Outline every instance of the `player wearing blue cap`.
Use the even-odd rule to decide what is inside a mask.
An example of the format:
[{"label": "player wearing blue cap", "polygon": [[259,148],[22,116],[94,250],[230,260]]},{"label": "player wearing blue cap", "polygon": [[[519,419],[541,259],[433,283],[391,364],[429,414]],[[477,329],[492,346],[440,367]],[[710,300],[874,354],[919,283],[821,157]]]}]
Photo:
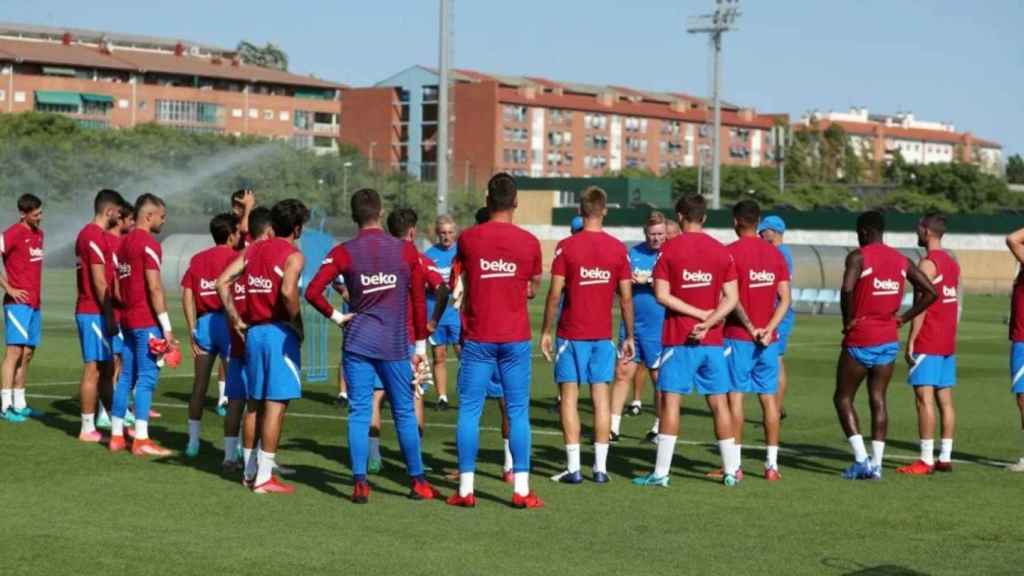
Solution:
[{"label": "player wearing blue cap", "polygon": [[[787,387],[787,379],[784,361],[784,356],[795,322],[795,311],[790,307],[776,331],[778,339],[776,343],[778,350],[778,379],[777,402],[780,413],[780,418],[784,419],[786,415],[784,407],[784,397]],[[788,270],[788,275],[791,281],[794,277],[794,263],[791,251],[788,246],[784,244],[784,234],[786,230],[786,224],[780,216],[774,215],[768,215],[762,219],[757,229],[758,233],[762,238],[775,246],[782,254]]]}]

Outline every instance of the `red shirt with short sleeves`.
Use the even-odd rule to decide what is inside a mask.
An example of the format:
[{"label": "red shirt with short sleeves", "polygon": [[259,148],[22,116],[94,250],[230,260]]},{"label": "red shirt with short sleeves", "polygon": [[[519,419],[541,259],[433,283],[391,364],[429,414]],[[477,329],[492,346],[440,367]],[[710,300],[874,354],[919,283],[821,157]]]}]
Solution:
[{"label": "red shirt with short sleeves", "polygon": [[[120,271],[120,267],[118,253],[123,237],[119,235],[107,232],[105,237],[107,254],[109,254],[112,266],[110,284],[113,291],[113,286],[117,284]],[[117,298],[117,294],[115,291],[112,295],[114,307],[114,317],[119,327],[123,312],[123,302]]]},{"label": "red shirt with short sleeves", "polygon": [[113,259],[110,244],[107,238],[108,232],[94,223],[89,223],[80,231],[75,244],[75,252],[77,263],[76,279],[77,291],[76,314],[101,314],[101,304],[95,293],[92,280],[91,267],[97,265],[102,266],[104,270],[104,277],[107,283],[107,289],[112,293],[115,276]]},{"label": "red shirt with short sleeves", "polygon": [[612,338],[612,307],[620,280],[631,280],[631,270],[627,251],[622,242],[603,231],[589,231],[585,230],[562,240],[557,246],[550,273],[565,278],[564,298],[557,331],[557,337],[574,340],[602,340]]},{"label": "red shirt with short sleeves", "polygon": [[192,290],[197,316],[208,313],[222,310],[222,304],[216,291],[216,280],[227,267],[239,254],[232,247],[225,245],[217,245],[204,250],[194,255],[191,259],[185,274],[182,279],[180,287]]},{"label": "red shirt with short sleeves", "polygon": [[868,347],[897,342],[899,338],[896,316],[902,303],[907,271],[910,263],[906,256],[881,242],[877,242],[860,248],[863,259],[860,277],[855,286],[851,303],[852,309],[853,325],[843,340],[843,347]]},{"label": "red shirt with short sleeves", "polygon": [[922,326],[914,342],[914,352],[919,353],[944,356],[954,354],[956,349],[956,334],[958,325],[960,268],[957,262],[945,250],[930,250],[926,256],[936,267],[937,271],[932,283],[938,294],[937,300],[925,311]]},{"label": "red shirt with short sleeves", "polygon": [[[789,281],[788,268],[781,252],[772,244],[758,237],[742,237],[727,246],[736,266],[739,301],[754,327],[763,328],[768,324],[775,311],[778,298],[778,283]],[[731,315],[727,318],[724,330],[725,338],[748,341],[752,341],[752,335]],[[772,339],[777,341],[777,333]]]},{"label": "red shirt with short sleeves", "polygon": [[[14,288],[24,290],[28,293],[26,304],[38,310],[41,303],[41,276],[44,254],[43,246],[44,236],[42,229],[33,229],[20,222],[11,226],[0,235],[0,249],[8,282]],[[4,294],[4,304],[17,304],[10,295]]]},{"label": "red shirt with short sleeves", "polygon": [[[737,279],[736,267],[728,250],[721,242],[702,232],[685,232],[663,244],[660,256],[654,268],[654,279],[670,282],[670,293],[690,305],[705,310],[714,310],[720,302],[722,286],[726,283]],[[708,331],[703,340],[697,342],[690,340],[690,333],[701,320],[669,310],[666,306],[666,315],[663,325],[662,340],[663,346],[676,346],[694,343],[707,346],[723,346],[723,325],[719,324]]]},{"label": "red shirt with short sleeves", "polygon": [[1009,326],[1009,332],[1010,340],[1014,342],[1024,342],[1024,266],[1022,266],[1015,279],[1013,287],[1011,303],[1011,312]]},{"label": "red shirt with short sleeves", "polygon": [[286,259],[299,250],[290,242],[282,238],[269,238],[263,241],[252,244],[245,252],[245,269],[244,273],[247,303],[247,314],[244,318],[248,324],[252,325],[276,322],[291,322],[280,295]]},{"label": "red shirt with short sleeves", "polygon": [[490,221],[470,228],[460,235],[452,275],[452,283],[464,272],[466,276],[465,296],[462,309],[464,338],[478,342],[503,343],[523,341],[532,338],[527,305],[528,288],[532,279],[542,274],[542,258],[540,242],[533,235],[512,223],[497,221]]},{"label": "red shirt with short sleeves", "polygon": [[162,249],[154,236],[147,231],[139,229],[134,229],[122,238],[121,244],[117,252],[118,280],[123,309],[122,322],[124,329],[139,329],[153,327],[159,325],[150,302],[145,276],[145,272],[151,270],[160,272],[162,264]]}]

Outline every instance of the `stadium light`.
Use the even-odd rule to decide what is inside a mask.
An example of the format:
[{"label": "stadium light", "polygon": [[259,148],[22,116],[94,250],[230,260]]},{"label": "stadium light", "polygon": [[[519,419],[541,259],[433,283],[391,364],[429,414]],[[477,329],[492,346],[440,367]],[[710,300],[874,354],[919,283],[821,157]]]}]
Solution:
[{"label": "stadium light", "polygon": [[735,22],[741,14],[739,7],[739,0],[716,0],[716,8],[714,13],[693,16],[688,19],[687,32],[693,34],[708,34],[712,42],[714,59],[712,89],[714,127],[712,145],[712,189],[711,206],[715,209],[720,208],[720,159],[721,105],[720,98],[722,33],[736,30]]}]

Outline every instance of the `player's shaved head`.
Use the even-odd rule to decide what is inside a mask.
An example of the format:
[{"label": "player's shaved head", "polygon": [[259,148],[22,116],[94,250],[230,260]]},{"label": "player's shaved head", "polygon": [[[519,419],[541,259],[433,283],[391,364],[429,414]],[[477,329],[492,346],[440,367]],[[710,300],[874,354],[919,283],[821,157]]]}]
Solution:
[{"label": "player's shaved head", "polygon": [[517,186],[514,178],[509,173],[501,172],[492,176],[488,183],[487,206],[491,212],[507,211],[516,208],[517,202]]},{"label": "player's shaved head", "polygon": [[137,198],[134,207],[134,216],[136,227],[149,231],[154,234],[159,234],[166,219],[166,207],[164,201],[159,197],[153,194],[148,193],[144,193]]},{"label": "player's shaved head", "polygon": [[135,202],[134,209],[135,219],[139,220],[141,215],[154,209],[165,208],[165,203],[163,199],[151,193],[144,193],[137,198]]},{"label": "player's shaved head", "polygon": [[248,218],[248,228],[251,238],[258,239],[265,235],[267,231],[271,228],[271,210],[264,206],[258,206],[251,211]]},{"label": "player's shaved head", "polygon": [[593,218],[603,215],[607,205],[607,195],[604,190],[596,186],[588,186],[582,193],[580,199],[580,213],[585,218]]},{"label": "player's shaved head", "polygon": [[406,207],[400,207],[391,211],[387,218],[387,227],[390,234],[397,238],[404,238],[410,230],[415,228],[418,223],[418,216],[414,209]]},{"label": "player's shaved head", "polygon": [[363,188],[356,191],[352,196],[350,202],[351,216],[354,222],[359,226],[363,226],[369,223],[376,222],[380,220],[382,209],[382,202],[378,192],[370,188]]},{"label": "player's shaved head", "polygon": [[698,194],[688,194],[681,197],[677,202],[675,207],[678,215],[683,221],[691,223],[700,224],[704,222],[707,213],[706,202],[703,196]]},{"label": "player's shaved head", "polygon": [[732,214],[737,225],[744,229],[756,228],[760,219],[760,208],[756,201],[749,199],[744,199],[733,206]]},{"label": "player's shaved head", "polygon": [[100,215],[112,208],[116,208],[120,210],[121,206],[124,202],[122,195],[115,190],[109,189],[102,189],[96,193],[94,200],[94,215]]}]

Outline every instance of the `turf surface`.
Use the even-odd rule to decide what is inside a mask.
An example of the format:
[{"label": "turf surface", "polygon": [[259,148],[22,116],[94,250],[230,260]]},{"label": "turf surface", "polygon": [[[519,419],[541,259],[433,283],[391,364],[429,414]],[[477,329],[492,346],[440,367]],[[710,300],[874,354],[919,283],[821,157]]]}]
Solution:
[{"label": "turf surface", "polygon": [[[851,458],[830,403],[839,332],[836,317],[799,317],[787,358],[791,383],[780,460],[784,481],[770,485],[760,478],[763,450],[745,449],[746,481],[731,490],[702,477],[718,464],[708,412],[699,397],[687,398],[670,489],[639,488],[628,484],[631,476],[651,470],[654,448],[640,441],[653,416],[624,417],[622,442],[611,449],[612,484],[555,485],[546,478],[563,467],[564,455],[556,416],[550,366],[535,358],[533,393],[533,487],[547,503],[545,510],[517,511],[508,506],[511,490],[499,481],[502,454],[496,407],[488,405],[483,424],[476,510],[453,509],[440,502],[410,502],[393,429],[386,423],[383,442],[385,470],[372,478],[371,505],[352,506],[343,414],[334,405],[334,384],[307,385],[303,399],[291,406],[278,461],[297,469],[295,496],[261,497],[246,492],[235,478],[220,475],[221,421],[211,409],[204,417],[202,456],[193,462],[174,457],[152,462],[77,442],[79,354],[73,319],[73,271],[65,270],[46,272],[44,338],[29,375],[30,404],[46,415],[21,425],[0,422],[0,474],[3,498],[0,574],[209,574],[243,570],[254,573],[447,574],[565,573],[856,574],[1022,573],[1024,540],[1017,522],[1024,512],[1024,475],[1009,474],[1002,466],[1022,454],[1022,435],[1007,381],[1006,297],[968,298],[960,339],[957,437],[954,474],[907,478],[896,474],[894,468],[915,458],[917,443],[912,399],[901,364],[890,392],[890,432],[884,481],[851,483],[838,477]],[[155,401],[164,418],[151,422],[151,435],[170,448],[185,449],[185,405],[192,381],[188,358],[177,371],[166,370]],[[432,480],[446,495],[454,489],[440,471],[455,464],[454,412],[429,411],[424,449]],[[748,399],[747,445],[762,441],[756,402]],[[584,445],[584,475],[589,475],[592,451]],[[857,401],[865,427],[868,411],[863,393]],[[540,298],[532,304],[536,322],[540,316]],[[185,327],[179,311],[174,326]]]}]

